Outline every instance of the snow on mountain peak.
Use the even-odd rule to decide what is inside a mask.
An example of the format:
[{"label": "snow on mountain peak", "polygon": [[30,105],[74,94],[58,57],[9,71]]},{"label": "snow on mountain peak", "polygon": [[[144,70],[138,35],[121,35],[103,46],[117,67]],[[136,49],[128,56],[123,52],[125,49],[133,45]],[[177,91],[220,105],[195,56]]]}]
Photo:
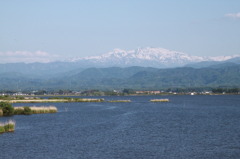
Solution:
[{"label": "snow on mountain peak", "polygon": [[147,47],[145,48],[140,48],[133,50],[125,50],[117,48],[105,54],[103,54],[99,56],[91,56],[82,58],[78,58],[71,61],[87,61],[91,63],[98,64],[106,65],[106,66],[110,65],[127,66],[131,65],[146,66],[159,66],[170,67],[181,66],[190,63],[205,61],[222,61],[230,59],[234,57],[240,57],[240,55],[230,56],[209,57],[193,56],[187,54],[182,52],[174,51],[162,48],[157,48]]},{"label": "snow on mountain peak", "polygon": [[221,56],[213,57],[209,57],[209,60],[216,61],[225,61],[233,58],[240,57],[240,55],[235,55],[231,56]]}]

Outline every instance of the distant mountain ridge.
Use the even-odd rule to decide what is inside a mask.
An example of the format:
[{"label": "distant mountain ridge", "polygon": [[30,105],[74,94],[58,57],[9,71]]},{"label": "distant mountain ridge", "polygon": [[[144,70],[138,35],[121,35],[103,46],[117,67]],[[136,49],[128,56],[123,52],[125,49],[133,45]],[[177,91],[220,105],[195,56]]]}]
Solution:
[{"label": "distant mountain ridge", "polygon": [[114,66],[123,67],[136,66],[155,67],[159,68],[176,67],[180,67],[188,64],[206,61],[225,61],[233,58],[240,57],[240,55],[226,56],[209,57],[193,56],[181,52],[166,50],[168,49],[147,47],[145,48],[141,48],[134,50],[130,50],[128,51],[120,49],[115,49],[112,51],[108,53],[98,56],[93,56],[81,58],[75,58],[70,60],[71,62],[75,62],[82,63],[90,65],[97,67],[110,67]]},{"label": "distant mountain ridge", "polygon": [[222,86],[231,87],[240,87],[240,55],[213,57],[209,57],[191,56],[180,52],[159,48],[143,48],[139,49],[127,51],[116,49],[109,53],[98,56],[79,58],[63,62],[37,63],[16,63],[0,64],[0,90],[4,90],[9,89],[13,90],[26,89],[30,90],[39,89],[101,89],[105,90],[129,88],[138,89],[158,89],[172,87],[218,87]]},{"label": "distant mountain ridge", "polygon": [[81,58],[75,58],[63,61],[58,62],[40,63],[14,63],[0,64],[0,73],[9,72],[19,72],[28,73],[40,76],[47,74],[50,76],[54,75],[57,73],[61,73],[72,70],[77,69],[84,69],[92,67],[100,68],[107,67],[126,67],[137,66],[144,67],[167,68],[182,67],[184,66],[197,68],[206,67],[217,64],[228,62],[240,64],[240,55],[224,56],[210,57],[192,56],[185,53],[175,51],[171,51],[166,49],[160,48],[152,48],[148,47],[146,48],[141,48],[134,50],[127,51],[119,49],[115,49],[108,53],[98,56],[93,56]]},{"label": "distant mountain ridge", "polygon": [[204,61],[195,63],[191,63],[184,66],[186,67],[200,68],[207,67],[212,67],[210,66],[214,67],[216,65],[229,65],[240,64],[240,57],[234,57],[228,60],[222,61]]}]

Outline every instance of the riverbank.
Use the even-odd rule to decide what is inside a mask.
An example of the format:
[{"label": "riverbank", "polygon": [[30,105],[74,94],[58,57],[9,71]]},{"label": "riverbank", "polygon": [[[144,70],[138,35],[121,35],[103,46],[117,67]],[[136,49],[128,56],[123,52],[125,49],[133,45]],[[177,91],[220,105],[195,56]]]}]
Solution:
[{"label": "riverbank", "polygon": [[37,106],[34,106],[30,107],[14,107],[14,115],[25,115],[38,114],[51,113],[55,113],[59,110],[54,106],[47,106],[49,107],[44,106],[36,107]]},{"label": "riverbank", "polygon": [[11,104],[7,102],[0,102],[0,116],[5,116],[22,115],[29,115],[33,114],[48,113],[56,113],[58,111],[57,107],[53,106],[37,106],[39,107],[34,106],[30,107],[29,106],[13,107],[12,104]]},{"label": "riverbank", "polygon": [[67,102],[65,103],[70,102],[102,102],[105,100],[101,98],[102,99],[98,99],[84,98],[57,98],[55,99],[16,99],[12,100],[14,99],[6,100],[0,100],[0,102],[16,103],[62,103]]}]

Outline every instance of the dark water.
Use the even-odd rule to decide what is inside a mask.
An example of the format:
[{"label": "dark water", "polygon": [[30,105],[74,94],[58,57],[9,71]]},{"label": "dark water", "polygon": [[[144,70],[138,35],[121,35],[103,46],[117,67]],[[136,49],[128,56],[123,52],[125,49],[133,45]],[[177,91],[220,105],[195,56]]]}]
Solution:
[{"label": "dark water", "polygon": [[[200,158],[205,159],[240,158],[240,96],[171,96],[162,98],[168,98],[172,101],[168,103],[149,103],[149,99],[158,98],[148,96],[144,97],[105,97],[105,99],[132,99],[132,103],[53,103],[45,105],[54,105],[58,108],[59,112],[55,114],[43,114],[27,116],[16,116],[8,118],[0,118],[0,122],[10,119],[14,119],[17,123],[16,128],[14,133],[6,133],[0,135],[0,159],[22,158],[39,158],[46,159],[61,158],[65,159],[70,158],[101,158],[105,159],[118,158],[134,158],[138,159],[145,158],[167,159],[176,158],[188,159]],[[24,104],[14,104],[19,106]]]}]

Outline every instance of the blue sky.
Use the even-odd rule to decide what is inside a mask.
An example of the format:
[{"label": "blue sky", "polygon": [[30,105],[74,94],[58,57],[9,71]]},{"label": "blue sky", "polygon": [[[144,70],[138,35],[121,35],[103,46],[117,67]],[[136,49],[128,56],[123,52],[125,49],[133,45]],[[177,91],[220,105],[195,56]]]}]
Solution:
[{"label": "blue sky", "polygon": [[141,47],[159,47],[182,52],[192,55],[205,56],[216,56],[240,54],[240,0],[146,0],[33,0],[0,0],[0,63],[9,62],[13,56],[15,61],[39,59],[39,61],[46,59],[52,59],[74,57],[83,57],[103,54],[117,48],[128,50],[135,49]]}]

